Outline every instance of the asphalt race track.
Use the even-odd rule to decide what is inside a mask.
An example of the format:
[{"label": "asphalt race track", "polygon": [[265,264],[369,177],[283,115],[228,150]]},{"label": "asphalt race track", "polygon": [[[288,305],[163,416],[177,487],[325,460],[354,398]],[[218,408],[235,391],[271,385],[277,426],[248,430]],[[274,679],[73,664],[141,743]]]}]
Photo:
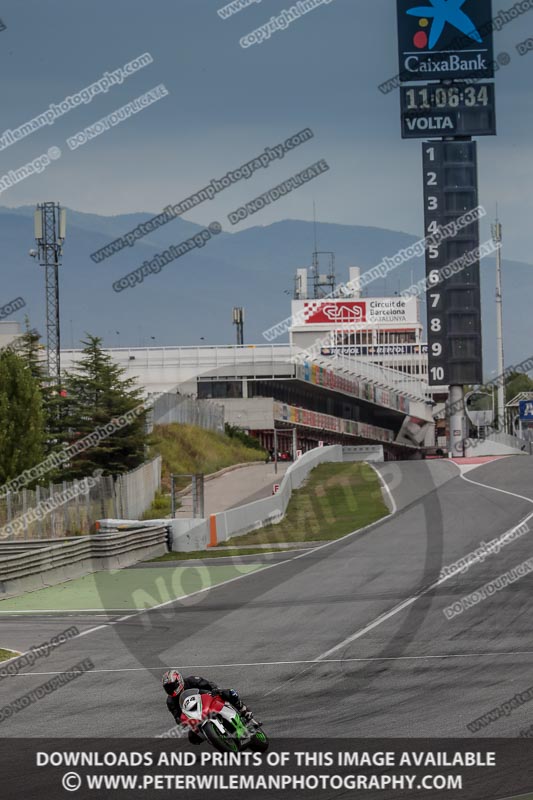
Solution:
[{"label": "asphalt race track", "polygon": [[394,498],[397,511],[369,529],[311,551],[274,558],[267,568],[161,608],[136,614],[1,614],[2,644],[23,649],[43,641],[75,623],[82,633],[24,673],[0,680],[0,708],[83,659],[90,657],[96,668],[0,724],[0,736],[158,736],[172,726],[159,681],[164,667],[175,666],[237,688],[273,736],[451,736],[515,736],[531,724],[532,708],[527,703],[473,735],[466,724],[533,685],[532,578],[529,574],[448,621],[442,609],[533,555],[533,531],[506,546],[499,552],[435,587],[440,570],[492,538],[499,536],[533,513],[533,460],[522,456],[497,460],[460,475],[458,466],[442,460],[379,465]]}]

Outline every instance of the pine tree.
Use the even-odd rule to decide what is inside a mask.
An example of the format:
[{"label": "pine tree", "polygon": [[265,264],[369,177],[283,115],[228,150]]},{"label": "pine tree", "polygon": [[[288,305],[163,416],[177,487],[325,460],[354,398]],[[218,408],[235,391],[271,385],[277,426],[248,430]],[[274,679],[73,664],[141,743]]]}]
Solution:
[{"label": "pine tree", "polygon": [[[124,378],[125,370],[114,363],[109,355],[102,351],[101,338],[89,335],[82,343],[84,347],[82,356],[74,371],[65,373],[63,386],[66,392],[63,423],[71,430],[71,443],[116,420],[142,403],[142,395],[133,378]],[[64,479],[84,477],[99,469],[105,474],[116,475],[139,466],[145,459],[145,449],[149,440],[145,430],[146,411],[137,416],[133,422],[117,429],[90,449],[75,456],[63,472]]]},{"label": "pine tree", "polygon": [[41,387],[46,383],[47,379],[46,367],[40,355],[40,351],[44,349],[40,342],[41,337],[39,333],[30,327],[30,322],[27,315],[25,318],[25,332],[18,337],[17,344],[17,353],[27,364],[34,379],[38,382]]},{"label": "pine tree", "polygon": [[25,470],[37,465],[43,459],[44,425],[44,417],[41,394],[38,382],[24,359],[11,351],[0,352],[0,482],[4,483],[16,477]]},{"label": "pine tree", "polygon": [[[68,442],[68,435],[62,420],[62,408],[64,404],[64,400],[58,392],[58,388],[49,380],[45,361],[42,356],[45,347],[40,342],[42,336],[35,330],[30,327],[29,317],[25,317],[25,331],[19,338],[17,353],[25,362],[29,368],[32,375],[39,385],[41,391],[45,432],[44,450],[46,455],[56,450]],[[52,479],[62,479],[62,474],[53,472]]]}]

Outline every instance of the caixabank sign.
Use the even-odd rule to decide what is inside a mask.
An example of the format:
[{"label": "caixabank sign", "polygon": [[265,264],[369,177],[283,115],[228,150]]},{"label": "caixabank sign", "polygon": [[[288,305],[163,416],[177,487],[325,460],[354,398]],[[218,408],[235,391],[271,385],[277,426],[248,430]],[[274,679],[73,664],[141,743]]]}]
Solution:
[{"label": "caixabank sign", "polygon": [[401,81],[405,83],[432,80],[463,79],[485,79],[494,77],[493,61],[492,10],[492,0],[422,0],[422,4],[417,4],[417,0],[397,0],[399,48],[399,65]]}]

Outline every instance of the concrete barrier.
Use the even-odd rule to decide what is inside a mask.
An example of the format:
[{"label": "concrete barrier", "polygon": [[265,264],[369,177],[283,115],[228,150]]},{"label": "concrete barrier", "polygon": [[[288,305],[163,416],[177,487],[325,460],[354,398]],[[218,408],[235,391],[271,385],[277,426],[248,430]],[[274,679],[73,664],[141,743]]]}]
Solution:
[{"label": "concrete barrier", "polygon": [[210,520],[198,518],[171,519],[166,521],[170,527],[170,546],[172,551],[179,552],[188,552],[202,550],[206,550],[210,544],[210,534],[211,524]]},{"label": "concrete barrier", "polygon": [[530,455],[530,443],[513,436],[505,434],[492,434],[484,440],[474,439],[469,439],[465,441],[465,457],[471,457],[510,455]]},{"label": "concrete barrier", "polygon": [[[281,521],[284,516],[293,491],[301,486],[315,467],[323,463],[350,461],[383,461],[383,446],[343,447],[339,445],[316,448],[304,454],[288,468],[275,495],[221,512],[211,515],[210,519],[191,518],[151,520],[151,524],[166,525],[170,532],[170,546],[173,551],[180,552],[201,551],[232,538]],[[117,526],[124,524],[134,525],[147,524],[134,521],[108,520],[100,520]]]},{"label": "concrete barrier", "polygon": [[308,476],[312,469],[322,463],[343,461],[343,448],[339,445],[335,445],[314,449],[304,454],[288,468],[281,482],[278,492],[273,496],[216,514],[216,543],[224,542],[231,538],[281,521],[284,516],[293,491],[301,486]]}]

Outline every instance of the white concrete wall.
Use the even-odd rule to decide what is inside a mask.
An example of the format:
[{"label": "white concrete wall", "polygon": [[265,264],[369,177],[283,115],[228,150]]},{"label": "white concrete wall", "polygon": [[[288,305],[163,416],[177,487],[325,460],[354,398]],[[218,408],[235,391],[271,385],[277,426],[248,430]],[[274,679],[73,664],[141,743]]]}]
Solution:
[{"label": "white concrete wall", "polygon": [[[293,374],[294,368],[290,361],[291,347],[287,345],[221,346],[183,347],[105,348],[105,352],[111,355],[114,362],[125,368],[127,377],[133,377],[147,393],[171,392],[178,386],[181,393],[196,393],[196,379],[204,375],[271,375],[274,370],[276,375],[284,371],[288,375]],[[62,369],[69,370],[75,367],[81,356],[81,350],[63,349],[61,353]]]},{"label": "white concrete wall", "polygon": [[476,444],[476,446],[465,448],[465,456],[468,457],[494,456],[505,455],[529,455],[529,450],[528,443],[524,442],[524,450],[504,444],[505,443],[495,442],[488,439],[477,444],[477,440],[473,440]]},{"label": "white concrete wall", "polygon": [[247,429],[255,430],[274,429],[274,405],[273,398],[256,397],[254,398],[227,398],[219,401],[224,405],[225,413],[225,423]]},{"label": "white concrete wall", "polygon": [[[338,445],[314,449],[304,454],[289,467],[282,480],[277,494],[267,498],[219,513],[215,515],[218,543],[226,541],[235,536],[281,521],[284,515],[293,490],[300,487],[314,467],[321,463],[343,461],[343,447]],[[167,520],[172,526],[172,550],[179,552],[188,552],[207,549],[210,541],[210,520],[193,519]]]},{"label": "white concrete wall", "polygon": [[281,521],[285,513],[293,490],[300,487],[314,467],[321,463],[343,461],[343,453],[342,446],[336,445],[320,448],[316,448],[306,453],[290,466],[281,482],[279,491],[271,497],[216,514],[217,538],[218,542],[226,541],[235,536]]},{"label": "white concrete wall", "polygon": [[171,549],[176,552],[187,552],[205,550],[208,548],[210,540],[210,520],[189,518],[190,519],[176,519],[166,520],[167,524],[170,524],[172,529],[172,535]]}]

